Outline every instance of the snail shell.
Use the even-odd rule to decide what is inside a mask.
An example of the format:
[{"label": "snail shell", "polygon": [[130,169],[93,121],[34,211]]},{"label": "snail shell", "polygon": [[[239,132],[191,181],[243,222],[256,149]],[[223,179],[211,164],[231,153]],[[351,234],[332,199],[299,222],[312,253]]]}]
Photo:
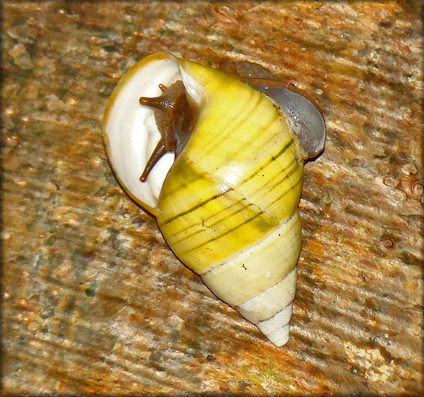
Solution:
[{"label": "snail shell", "polygon": [[[324,145],[325,128],[322,117],[318,117],[317,137],[313,147],[302,147],[294,132],[305,133],[305,129],[290,115],[291,109],[278,104],[270,97],[282,95],[282,89],[291,101],[298,94],[284,88],[278,90],[271,84],[255,83],[262,92],[272,91],[269,97],[253,87],[218,70],[175,57],[165,52],[148,56],[132,67],[113,92],[105,113],[103,122],[105,146],[112,167],[119,181],[132,198],[156,217],[160,229],[169,246],[180,260],[199,275],[215,295],[235,308],[247,319],[256,325],[275,345],[280,346],[287,342],[296,282],[296,267],[301,247],[301,234],[298,207],[302,187],[304,159],[317,155]],[[185,93],[183,113],[191,113],[189,118],[171,114],[169,122],[161,122],[159,116],[177,103],[163,99],[181,79]],[[175,129],[174,124],[184,124],[188,126],[175,139],[164,134],[162,123],[166,128]],[[313,117],[317,117],[315,107],[302,97],[302,101],[313,107]],[[168,147],[170,140],[175,146]]]}]

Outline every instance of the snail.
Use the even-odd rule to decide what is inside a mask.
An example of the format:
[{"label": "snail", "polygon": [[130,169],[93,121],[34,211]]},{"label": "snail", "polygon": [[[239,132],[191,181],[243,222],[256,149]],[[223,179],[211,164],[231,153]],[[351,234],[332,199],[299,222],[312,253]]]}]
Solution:
[{"label": "snail", "polygon": [[103,119],[103,135],[108,159],[119,182],[133,200],[154,216],[168,245],[181,261],[200,276],[211,291],[256,326],[278,347],[288,342],[289,326],[296,287],[296,269],[301,247],[301,232],[298,208],[302,186],[304,161],[317,156],[323,150],[325,138],[325,124],[321,113],[306,97],[278,83],[266,80],[248,79],[246,83],[217,69],[195,63],[167,53],[156,53],[146,57],[133,66],[121,80],[111,95]]}]

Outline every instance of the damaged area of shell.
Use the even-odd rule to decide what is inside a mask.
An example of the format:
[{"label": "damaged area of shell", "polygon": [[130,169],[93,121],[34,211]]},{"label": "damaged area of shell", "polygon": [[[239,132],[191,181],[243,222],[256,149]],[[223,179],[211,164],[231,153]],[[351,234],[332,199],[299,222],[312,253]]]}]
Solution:
[{"label": "damaged area of shell", "polygon": [[272,84],[254,84],[253,86],[274,100],[284,114],[291,129],[299,141],[304,153],[305,160],[315,159],[324,149],[326,137],[326,127],[324,118],[319,109],[313,102],[299,92],[288,88],[276,82]]}]

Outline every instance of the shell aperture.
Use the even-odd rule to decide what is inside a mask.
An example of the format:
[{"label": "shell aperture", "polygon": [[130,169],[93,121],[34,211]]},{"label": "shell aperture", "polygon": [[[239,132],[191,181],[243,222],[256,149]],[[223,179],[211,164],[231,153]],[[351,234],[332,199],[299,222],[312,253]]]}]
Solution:
[{"label": "shell aperture", "polygon": [[[112,95],[104,117],[105,146],[113,169],[122,185],[136,201],[156,217],[160,229],[169,246],[180,260],[199,275],[215,295],[235,308],[246,318],[257,326],[278,347],[287,342],[296,282],[296,268],[301,246],[301,234],[298,209],[303,177],[304,150],[292,130],[291,123],[275,101],[252,87],[218,70],[166,54],[154,54],[142,60],[131,69]],[[152,108],[153,100],[179,80],[183,82],[187,103],[193,101],[197,107],[192,122],[183,113],[193,113],[190,106],[183,106],[183,111],[171,117],[171,124],[175,118],[182,129],[181,146],[167,146],[164,151],[164,128]],[[147,168],[146,182],[140,182],[139,177]]]}]

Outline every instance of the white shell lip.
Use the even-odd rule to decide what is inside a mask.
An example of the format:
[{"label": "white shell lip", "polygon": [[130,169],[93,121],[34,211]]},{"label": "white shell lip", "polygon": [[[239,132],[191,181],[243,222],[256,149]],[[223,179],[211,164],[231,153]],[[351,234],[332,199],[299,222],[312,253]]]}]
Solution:
[{"label": "white shell lip", "polygon": [[103,118],[103,136],[108,157],[115,175],[127,193],[139,204],[154,215],[158,212],[157,205],[158,199],[163,182],[174,161],[174,153],[166,153],[152,169],[146,182],[140,182],[139,178],[145,167],[161,136],[156,125],[153,110],[148,107],[140,105],[139,100],[140,96],[151,97],[159,96],[161,92],[158,84],[170,85],[175,81],[183,79],[180,64],[177,58],[170,54],[164,53],[157,53],[146,57],[133,66],[119,82],[110,99]]}]

